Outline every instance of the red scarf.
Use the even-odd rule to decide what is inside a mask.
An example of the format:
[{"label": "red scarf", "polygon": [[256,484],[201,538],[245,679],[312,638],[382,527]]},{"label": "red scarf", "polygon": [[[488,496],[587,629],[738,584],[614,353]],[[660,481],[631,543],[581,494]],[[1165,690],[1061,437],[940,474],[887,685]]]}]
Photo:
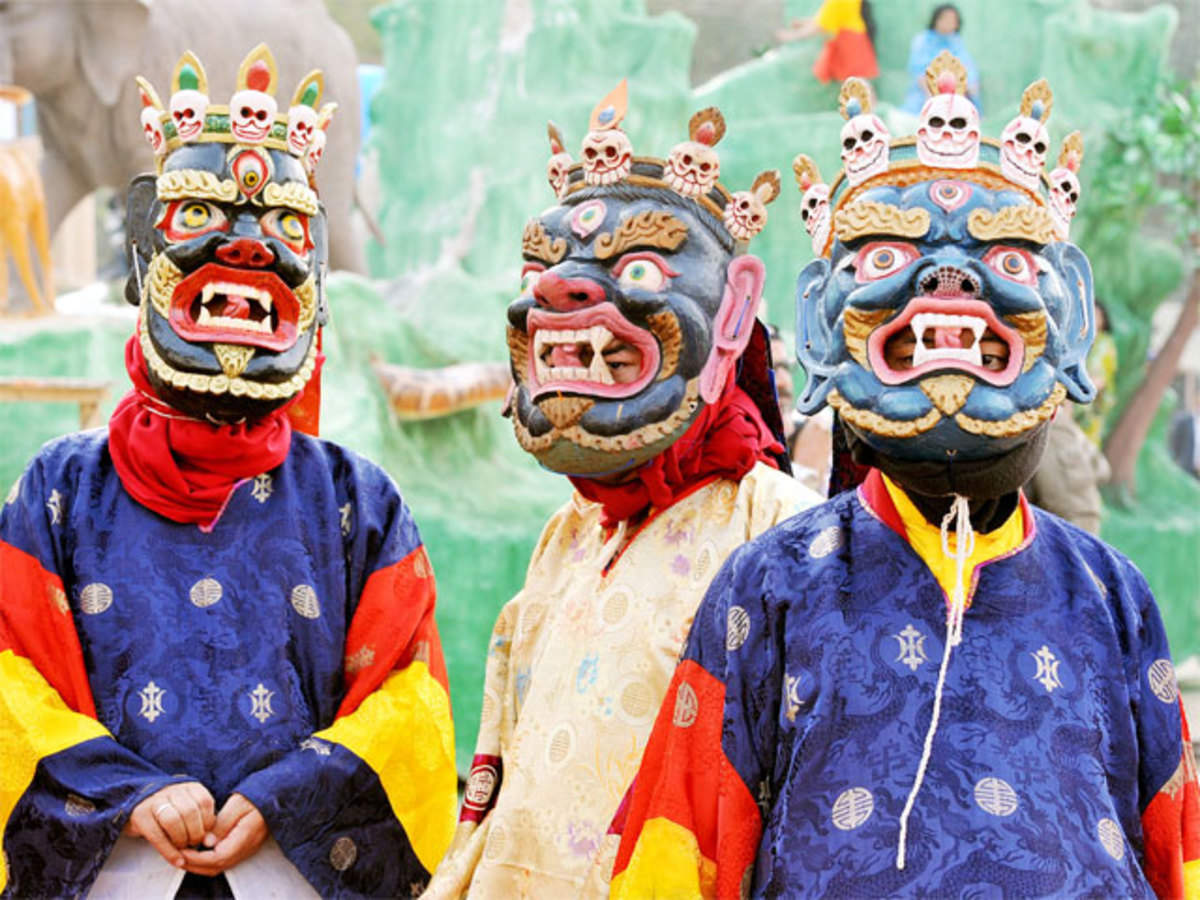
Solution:
[{"label": "red scarf", "polygon": [[134,387],[118,404],[109,421],[109,451],[123,487],[137,502],[172,521],[199,525],[204,531],[212,528],[238,483],[281,465],[290,450],[292,426],[285,406],[256,421],[232,425],[217,425],[185,415],[157,398],[147,376],[142,352],[136,333],[126,344],[126,366]]},{"label": "red scarf", "polygon": [[782,452],[783,448],[771,433],[753,400],[735,383],[733,372],[717,404],[705,406],[688,430],[661,454],[637,469],[632,480],[618,484],[607,484],[583,477],[570,477],[570,481],[584,497],[603,506],[603,526],[610,527],[640,514],[650,507],[664,509],[703,482],[721,478],[738,481],[759,461],[778,468],[770,453]]}]

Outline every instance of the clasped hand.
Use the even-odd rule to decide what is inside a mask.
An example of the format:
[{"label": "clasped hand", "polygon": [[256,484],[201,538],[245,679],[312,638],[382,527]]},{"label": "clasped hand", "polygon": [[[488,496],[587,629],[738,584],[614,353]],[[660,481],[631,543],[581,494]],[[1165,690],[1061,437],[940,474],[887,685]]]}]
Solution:
[{"label": "clasped hand", "polygon": [[265,820],[252,803],[239,793],[232,794],[220,811],[215,813],[215,802],[209,791],[197,781],[167,786],[143,800],[134,809],[124,831],[126,835],[144,838],[172,865],[200,875],[215,876],[248,858],[257,851],[269,834]]}]

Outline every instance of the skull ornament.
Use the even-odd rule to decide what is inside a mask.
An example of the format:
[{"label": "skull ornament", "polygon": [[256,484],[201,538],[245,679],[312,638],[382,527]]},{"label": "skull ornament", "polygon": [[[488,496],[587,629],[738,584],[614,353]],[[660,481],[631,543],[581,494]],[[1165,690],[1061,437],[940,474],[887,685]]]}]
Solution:
[{"label": "skull ornament", "polygon": [[288,150],[292,155],[303,158],[306,150],[313,139],[318,123],[317,105],[320,99],[324,84],[322,72],[313,70],[301,80],[292,98],[288,112],[287,139]]},{"label": "skull ornament", "polygon": [[929,98],[922,109],[917,134],[917,156],[924,164],[932,167],[960,169],[972,168],[977,164],[981,137],[979,114],[973,103],[963,95],[952,93],[942,93]]},{"label": "skull ornament", "polygon": [[235,92],[230,101],[230,128],[236,138],[243,143],[254,144],[263,143],[272,128],[277,110],[276,99],[263,91],[247,89]]},{"label": "skull ornament", "polygon": [[841,134],[842,146],[841,156],[848,181],[853,185],[859,184],[871,177],[887,170],[889,155],[889,133],[880,119],[873,114],[860,114],[849,119],[843,127]]},{"label": "skull ornament", "polygon": [[1002,133],[1000,157],[1002,174],[1031,191],[1036,191],[1050,145],[1049,135],[1045,123],[1048,119],[1053,100],[1049,86],[1044,78],[1026,88],[1023,94],[1019,115],[1009,122]]},{"label": "skull ornament", "polygon": [[289,108],[288,115],[287,140],[289,151],[296,156],[303,156],[314,138],[317,121],[317,111],[309,105],[299,104]]},{"label": "skull ornament", "polygon": [[813,253],[818,256],[822,255],[829,237],[831,225],[831,212],[829,204],[830,188],[822,180],[818,169],[814,161],[804,154],[798,154],[793,163],[793,170],[798,187],[802,194],[801,201],[801,218],[812,241]]},{"label": "skull ornament", "polygon": [[1076,212],[1081,189],[1078,173],[1083,158],[1083,142],[1081,132],[1075,131],[1064,139],[1057,166],[1049,175],[1050,185],[1049,207],[1057,238],[1066,241],[1069,237],[1069,229]]},{"label": "skull ornament", "polygon": [[561,132],[556,124],[552,121],[547,123],[547,130],[552,154],[547,164],[547,179],[556,196],[561,199],[564,195],[569,182],[569,171],[573,161],[571,156],[565,150]]},{"label": "skull ornament", "polygon": [[160,110],[153,107],[148,106],[143,108],[140,118],[143,132],[155,155],[161,157],[166,153],[166,144]]},{"label": "skull ornament", "polygon": [[170,101],[170,112],[180,140],[185,143],[194,140],[202,131],[209,100],[205,94],[195,90],[182,90],[173,94]]},{"label": "skull ornament", "polygon": [[964,169],[974,168],[978,161],[981,138],[980,118],[975,105],[966,97],[967,77],[965,67],[947,51],[943,51],[929,66],[926,75],[930,96],[922,108],[916,138],[918,159],[927,166],[939,168]]},{"label": "skull ornament", "polygon": [[869,86],[861,78],[851,77],[844,83],[839,96],[840,111],[847,120],[841,132],[841,156],[847,181],[852,185],[857,185],[871,177],[887,170],[889,159],[889,132],[885,125],[872,111],[872,94]]},{"label": "skull ornament", "polygon": [[598,103],[592,112],[589,125],[590,129],[583,141],[582,152],[585,183],[590,186],[610,185],[626,177],[632,169],[633,149],[629,139],[619,127],[627,109],[627,82],[623,79],[613,91]]},{"label": "skull ornament", "polygon": [[587,184],[592,186],[612,184],[627,176],[632,168],[632,144],[624,132],[616,128],[606,130],[589,132],[585,137],[582,152],[585,180]]},{"label": "skull ornament", "polygon": [[724,212],[724,222],[731,235],[738,241],[748,241],[759,233],[765,226],[767,219],[766,205],[776,199],[780,190],[779,173],[775,169],[758,174],[750,191],[740,191],[733,194]]},{"label": "skull ornament", "polygon": [[716,184],[720,170],[719,158],[714,148],[724,134],[725,126],[722,114],[714,107],[709,107],[694,114],[689,122],[689,140],[676,145],[669,154],[663,173],[663,178],[675,191],[689,197],[698,197],[708,192]]},{"label": "skull ornament", "polygon": [[669,154],[663,174],[664,180],[676,191],[686,196],[697,197],[709,191],[719,178],[719,159],[715,149],[695,141],[686,141],[675,146]]}]

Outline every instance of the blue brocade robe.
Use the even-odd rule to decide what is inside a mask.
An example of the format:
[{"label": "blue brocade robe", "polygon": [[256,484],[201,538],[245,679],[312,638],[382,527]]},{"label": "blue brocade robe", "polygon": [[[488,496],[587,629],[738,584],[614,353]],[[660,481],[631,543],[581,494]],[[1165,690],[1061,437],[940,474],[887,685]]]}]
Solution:
[{"label": "blue brocade robe", "polygon": [[906,867],[896,868],[900,815],[912,787],[930,719],[946,631],[947,598],[907,540],[875,472],[867,484],[796,516],[736,551],[718,574],[696,616],[687,646],[656,723],[628,805],[613,883],[615,898],[659,893],[733,897],[745,890],[757,897],[1042,896],[1138,897],[1182,894],[1185,879],[1196,885],[1200,838],[1195,772],[1161,619],[1144,580],[1134,566],[1099,540],[1047,513],[1025,507],[1026,539],[1015,551],[976,568],[960,646],[953,648],[930,764],[909,820]]},{"label": "blue brocade robe", "polygon": [[335,445],[296,433],[282,465],[237,487],[211,532],[167,520],[134,501],[123,489],[109,455],[105,430],[61,438],[42,449],[9,495],[0,517],[0,816],[7,869],[0,867],[3,896],[75,895],[88,889],[137,803],[166,784],[197,779],[213,793],[218,809],[235,790],[255,804],[288,857],[322,896],[407,895],[421,888],[450,840],[456,803],[453,743],[444,666],[434,620],[434,582],[416,527],[393,482],[381,469]]}]

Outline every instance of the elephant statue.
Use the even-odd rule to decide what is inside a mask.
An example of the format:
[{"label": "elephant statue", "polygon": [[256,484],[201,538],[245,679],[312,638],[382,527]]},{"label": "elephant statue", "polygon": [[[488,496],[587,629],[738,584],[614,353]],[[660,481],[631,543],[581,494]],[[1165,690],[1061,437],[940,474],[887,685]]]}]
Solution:
[{"label": "elephant statue", "polygon": [[[37,162],[38,150],[36,138],[17,136],[10,140],[0,140],[0,314],[7,313],[9,308],[9,287],[7,255],[11,254],[20,280],[36,312],[43,313],[49,312],[54,299],[53,281],[44,193]],[[0,102],[18,107],[25,105],[32,99],[27,91],[17,87],[0,85]],[[36,252],[42,283],[40,287],[34,271],[31,249]]]},{"label": "elephant statue", "polygon": [[123,190],[134,176],[153,170],[153,158],[139,126],[139,98],[134,79],[139,73],[166,80],[183,51],[192,50],[206,63],[213,97],[233,90],[240,60],[259,42],[268,42],[278,61],[280,86],[294,85],[313,67],[325,71],[325,99],[336,101],[341,109],[329,131],[318,182],[328,217],[331,267],[364,272],[364,256],[351,221],[360,126],[356,52],[349,37],[330,17],[323,0],[74,0],[70,3],[0,3],[0,81],[25,85],[36,97],[39,129],[45,150],[43,172],[50,225],[54,229],[80,199],[101,185]]}]

